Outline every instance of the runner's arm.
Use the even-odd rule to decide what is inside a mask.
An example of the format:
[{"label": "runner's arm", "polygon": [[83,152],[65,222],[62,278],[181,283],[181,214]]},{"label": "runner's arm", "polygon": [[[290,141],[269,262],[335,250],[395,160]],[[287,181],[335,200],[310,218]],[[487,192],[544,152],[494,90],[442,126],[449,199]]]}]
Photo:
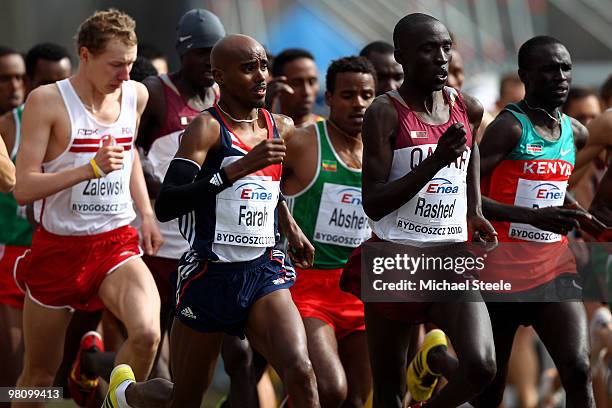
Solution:
[{"label": "runner's arm", "polygon": [[[130,179],[130,192],[133,200],[141,216],[142,221],[141,226],[142,239],[145,253],[150,256],[154,256],[162,245],[164,241],[156,222],[147,189],[139,154],[134,145],[132,152],[133,156],[133,162],[132,171]],[[138,96],[138,112],[141,116],[149,98],[148,90],[141,84],[136,84]],[[140,118],[137,123],[137,132],[140,128]]]},{"label": "runner's arm", "polygon": [[439,170],[450,162],[451,150],[460,150],[461,132],[465,133],[460,127],[453,125],[445,135],[450,131],[446,147],[442,149],[437,148],[434,154],[421,162],[416,168],[398,179],[393,181],[387,181],[390,173],[393,157],[393,148],[397,132],[398,122],[397,113],[387,96],[380,96],[374,100],[371,106],[367,109],[362,127],[363,151],[362,188],[364,210],[368,217],[376,221],[396,210],[415,196],[435,175]]},{"label": "runner's arm", "polygon": [[208,114],[199,116],[190,124],[182,138],[177,153],[171,163],[167,172],[159,195],[155,204],[156,215],[160,221],[166,222],[192,211],[203,197],[217,194],[232,185],[235,181],[269,165],[280,163],[284,157],[285,147],[283,140],[273,139],[267,139],[261,142],[243,157],[230,163],[221,169],[210,174],[203,174],[199,179],[195,180],[209,151],[219,145],[220,124]]},{"label": "runner's arm", "polygon": [[5,192],[12,191],[15,186],[15,167],[9,156],[9,155],[1,135],[0,136],[0,191]]},{"label": "runner's arm", "polygon": [[[482,199],[484,216],[489,220],[524,223],[533,225],[538,228],[557,233],[565,233],[580,226],[576,218],[586,215],[583,211],[558,207],[530,208],[501,203],[483,195]],[[519,142],[523,131],[518,121],[509,113],[502,113],[487,128],[480,146],[480,171],[481,179],[486,180],[492,173],[495,168],[512,150]]]},{"label": "runner's arm", "polygon": [[[149,77],[142,82],[149,93],[149,98],[141,118],[136,141],[136,145],[146,154],[151,147],[150,138],[160,130],[166,108],[165,94],[164,96],[163,85],[158,77]],[[148,192],[150,198],[154,199],[158,195],[162,182],[156,175],[152,173],[150,165],[142,165],[142,168]],[[140,161],[144,164],[144,158]]]},{"label": "runner's arm", "polygon": [[[569,182],[569,188],[573,188],[588,172],[588,164],[596,160],[602,155],[605,161],[607,152],[612,148],[612,139],[609,138],[612,133],[612,112],[607,112],[592,120],[589,124],[585,131],[587,136],[586,145],[576,153],[576,157],[574,169]],[[573,126],[574,132],[577,128]]]},{"label": "runner's arm", "polygon": [[28,97],[22,117],[22,139],[16,161],[17,183],[14,192],[15,198],[19,204],[24,205],[46,197],[71,187],[81,182],[96,177],[89,163],[72,169],[54,173],[42,173],[42,167],[52,130],[56,122],[63,113],[57,106],[63,106],[55,85],[46,85],[33,90]]}]

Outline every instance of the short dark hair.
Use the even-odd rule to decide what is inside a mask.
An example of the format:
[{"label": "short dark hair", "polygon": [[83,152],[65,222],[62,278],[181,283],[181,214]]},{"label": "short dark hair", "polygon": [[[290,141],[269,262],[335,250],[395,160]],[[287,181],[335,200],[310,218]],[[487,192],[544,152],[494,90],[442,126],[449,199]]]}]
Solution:
[{"label": "short dark hair", "polygon": [[427,14],[421,13],[413,13],[405,16],[401,19],[396,24],[393,31],[393,41],[395,49],[399,49],[400,48],[399,44],[400,40],[403,36],[412,32],[415,28],[415,26],[425,23],[439,22],[439,20]]},{"label": "short dark hair", "polygon": [[393,45],[383,41],[375,41],[368,44],[360,51],[359,56],[365,57],[367,58],[370,54],[374,53],[385,54],[393,54],[395,49],[394,49]]},{"label": "short dark hair", "polygon": [[283,75],[284,66],[289,63],[297,59],[306,58],[314,61],[314,56],[308,51],[304,49],[297,48],[285,49],[274,58],[274,62],[272,68],[272,74],[274,77]]},{"label": "short dark hair", "polygon": [[331,93],[333,93],[335,89],[336,78],[339,73],[351,72],[371,74],[376,83],[376,72],[372,64],[365,57],[359,56],[349,56],[332,61],[326,73],[326,89]]},{"label": "short dark hair", "polygon": [[138,44],[138,56],[141,56],[149,60],[152,60],[160,58],[167,59],[166,55],[156,46],[152,44],[148,43]]},{"label": "short dark hair", "polygon": [[566,101],[563,106],[563,111],[566,111],[573,102],[591,96],[598,98],[596,91],[590,88],[582,87],[571,87],[568,93]]},{"label": "short dark hair", "polygon": [[134,80],[138,82],[142,82],[146,78],[150,76],[156,76],[158,73],[153,65],[150,60],[143,56],[138,56],[134,63],[130,72],[130,79]]},{"label": "short dark hair", "polygon": [[71,59],[69,52],[63,47],[57,44],[51,43],[41,43],[32,47],[27,53],[25,59],[26,73],[31,77],[35,72],[38,61],[42,59],[50,61],[57,62],[65,58]]},{"label": "short dark hair", "polygon": [[518,54],[518,65],[520,69],[528,69],[530,64],[530,60],[533,55],[535,50],[540,47],[545,46],[554,45],[558,44],[563,45],[559,40],[553,37],[549,36],[537,36],[530,39],[523,43],[519,49]]},{"label": "short dark hair", "polygon": [[3,57],[9,55],[21,55],[18,51],[10,47],[8,47],[0,45],[0,57]]},{"label": "short dark hair", "polygon": [[610,74],[602,85],[599,92],[600,94],[601,99],[605,102],[607,102],[611,97],[612,99],[612,73],[611,76]]}]

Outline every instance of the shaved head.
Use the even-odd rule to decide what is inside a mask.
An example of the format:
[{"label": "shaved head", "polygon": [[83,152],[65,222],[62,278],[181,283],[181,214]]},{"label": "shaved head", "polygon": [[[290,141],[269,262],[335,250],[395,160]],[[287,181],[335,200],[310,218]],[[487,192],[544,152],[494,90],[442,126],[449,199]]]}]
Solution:
[{"label": "shaved head", "polygon": [[393,32],[393,40],[395,49],[401,48],[400,44],[405,43],[411,40],[414,34],[419,32],[422,25],[429,24],[442,24],[439,20],[429,15],[422,13],[412,13],[402,18],[396,25]]},{"label": "shaved head", "polygon": [[211,52],[211,63],[214,80],[220,86],[220,98],[226,102],[232,100],[239,103],[243,106],[249,108],[263,107],[265,103],[266,84],[265,80],[268,76],[268,63],[266,51],[261,44],[249,36],[238,34],[226,36],[215,45]]},{"label": "shaved head", "polygon": [[213,69],[225,70],[230,64],[251,59],[256,55],[265,54],[265,50],[261,44],[251,37],[240,34],[233,34],[225,37],[215,44],[211,53],[211,63]]}]

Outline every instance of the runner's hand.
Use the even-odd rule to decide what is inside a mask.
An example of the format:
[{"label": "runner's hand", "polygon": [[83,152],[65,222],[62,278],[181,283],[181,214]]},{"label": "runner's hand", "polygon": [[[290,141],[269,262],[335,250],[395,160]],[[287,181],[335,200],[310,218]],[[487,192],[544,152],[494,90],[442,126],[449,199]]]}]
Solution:
[{"label": "runner's hand", "polygon": [[576,228],[580,227],[578,218],[591,218],[591,215],[581,210],[558,207],[552,206],[554,207],[549,207],[532,209],[530,217],[529,224],[540,229],[564,235]]},{"label": "runner's hand", "polygon": [[498,243],[497,236],[498,235],[491,223],[485,218],[481,215],[470,215],[467,220],[468,225],[468,229],[473,232],[474,242],[488,243],[493,245],[489,248],[490,245],[486,245],[488,251],[496,247]]},{"label": "runner's hand", "polygon": [[437,146],[431,158],[438,160],[441,165],[445,166],[454,161],[466,150],[466,145],[467,141],[465,128],[463,123],[457,122],[450,126],[440,137],[438,141]]},{"label": "runner's hand", "polygon": [[281,163],[285,157],[286,147],[282,139],[268,139],[261,142],[243,157],[237,161],[246,173],[250,174],[256,171],[271,165]]},{"label": "runner's hand", "polygon": [[295,93],[291,86],[287,84],[287,77],[283,76],[279,76],[274,78],[266,85],[266,93],[265,102],[267,110],[272,110],[275,103],[280,94],[280,93],[284,92],[291,95]]},{"label": "runner's hand", "polygon": [[297,224],[293,222],[293,225],[284,232],[288,242],[288,253],[291,260],[295,266],[304,269],[310,268],[312,266],[314,258],[314,248]]},{"label": "runner's hand", "polygon": [[123,166],[123,147],[119,145],[106,145],[99,148],[94,158],[94,159],[99,168],[106,174],[116,170],[120,170]]},{"label": "runner's hand", "polygon": [[164,239],[160,232],[159,228],[155,219],[152,215],[142,216],[142,221],[141,230],[143,239],[143,243],[145,254],[151,256],[155,256],[160,248],[164,243]]}]

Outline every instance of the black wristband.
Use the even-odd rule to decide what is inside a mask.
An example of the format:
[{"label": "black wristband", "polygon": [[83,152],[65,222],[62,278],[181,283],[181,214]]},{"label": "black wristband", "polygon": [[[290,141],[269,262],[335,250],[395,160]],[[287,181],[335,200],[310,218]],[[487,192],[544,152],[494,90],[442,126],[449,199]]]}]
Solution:
[{"label": "black wristband", "polygon": [[217,172],[212,174],[209,179],[209,183],[216,187],[217,192],[223,191],[225,189],[229,187],[233,184],[229,179],[226,172],[224,168],[220,168]]},{"label": "black wristband", "polygon": [[279,197],[278,202],[279,204],[283,202],[286,202],[286,199],[284,195],[285,194],[279,193]]}]

